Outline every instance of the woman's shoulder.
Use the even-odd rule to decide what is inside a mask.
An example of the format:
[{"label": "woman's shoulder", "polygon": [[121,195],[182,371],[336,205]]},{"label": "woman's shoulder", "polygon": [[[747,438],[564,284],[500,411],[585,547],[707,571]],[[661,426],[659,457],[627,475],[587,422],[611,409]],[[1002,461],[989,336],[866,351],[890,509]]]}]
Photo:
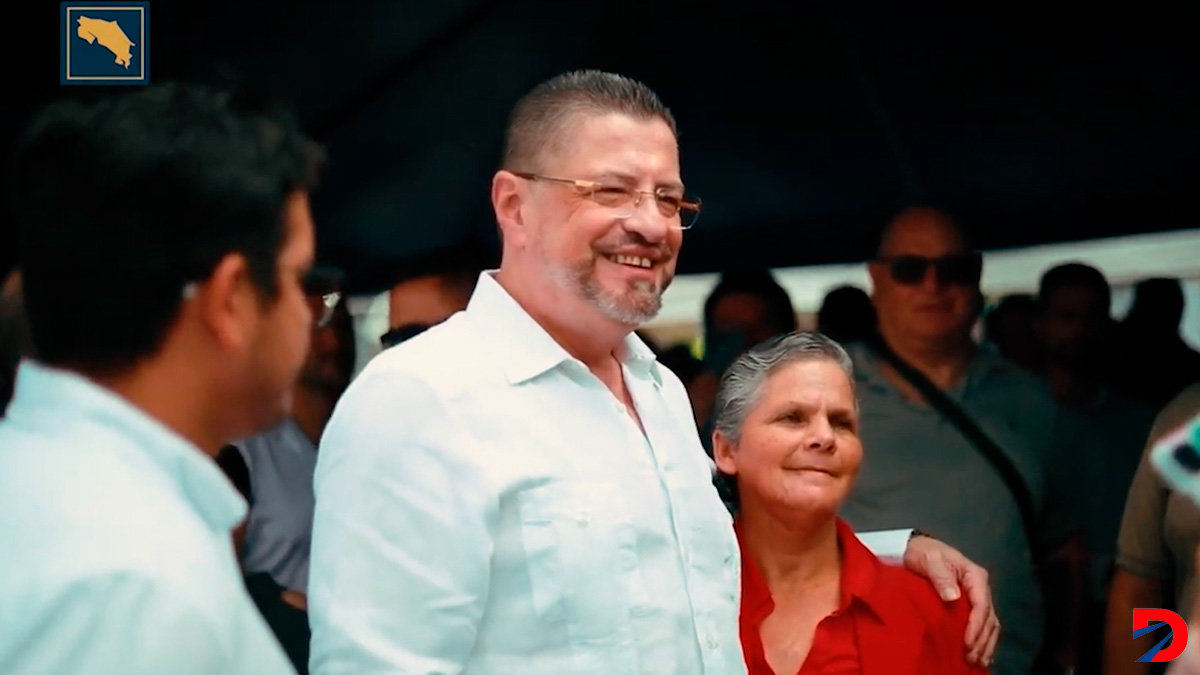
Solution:
[{"label": "woman's shoulder", "polygon": [[881,588],[886,589],[891,600],[903,608],[910,608],[931,621],[935,619],[944,620],[952,619],[960,614],[965,628],[966,617],[969,613],[969,607],[965,598],[961,597],[957,600],[950,602],[942,600],[929,580],[901,567],[880,563],[877,582]]},{"label": "woman's shoulder", "polygon": [[937,672],[974,674],[987,672],[968,665],[965,658],[965,637],[970,608],[965,596],[950,602],[942,600],[928,580],[902,568],[881,564],[877,579],[878,587],[885,590],[886,601],[891,607],[892,618],[920,624],[923,628],[925,648],[921,659],[924,665],[938,668]]}]

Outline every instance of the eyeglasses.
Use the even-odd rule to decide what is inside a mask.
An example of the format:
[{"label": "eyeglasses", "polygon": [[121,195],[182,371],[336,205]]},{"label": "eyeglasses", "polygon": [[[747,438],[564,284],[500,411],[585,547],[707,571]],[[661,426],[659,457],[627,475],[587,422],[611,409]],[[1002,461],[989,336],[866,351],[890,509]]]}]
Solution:
[{"label": "eyeglasses", "polygon": [[608,185],[589,180],[558,178],[523,172],[512,172],[517,176],[526,180],[556,183],[573,187],[584,197],[602,206],[616,211],[615,216],[619,218],[631,217],[642,201],[643,196],[648,196],[654,199],[659,214],[666,218],[680,217],[678,223],[672,226],[678,229],[687,230],[694,226],[700,212],[701,201],[697,198],[687,195],[676,194],[670,188],[659,188],[653,191],[640,190],[616,185]]},{"label": "eyeglasses", "polygon": [[314,328],[321,329],[327,327],[331,322],[334,316],[336,308],[341,299],[342,295],[340,292],[335,291],[322,294],[319,297],[321,305],[318,312],[314,312]]},{"label": "eyeglasses", "polygon": [[[342,292],[333,291],[320,294],[307,293],[310,299],[319,300],[319,305],[313,312],[314,320],[314,328],[319,329],[327,327],[331,322],[334,316],[336,308],[342,297]],[[198,282],[193,281],[185,284],[182,289],[181,296],[183,300],[190,300],[196,297],[199,286]]]},{"label": "eyeglasses", "polygon": [[877,258],[876,262],[886,264],[891,277],[895,282],[905,285],[918,285],[924,280],[930,267],[934,269],[936,279],[939,283],[969,286],[977,284],[980,280],[982,268],[982,256],[978,253],[947,255],[935,258],[916,255],[903,255]]}]

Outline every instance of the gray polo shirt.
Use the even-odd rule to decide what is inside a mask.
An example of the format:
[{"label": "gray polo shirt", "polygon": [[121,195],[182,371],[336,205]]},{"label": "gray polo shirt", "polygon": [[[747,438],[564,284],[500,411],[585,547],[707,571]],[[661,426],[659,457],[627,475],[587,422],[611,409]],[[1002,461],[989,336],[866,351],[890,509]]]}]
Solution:
[{"label": "gray polo shirt", "polygon": [[242,555],[244,570],[248,573],[264,571],[283,587],[305,592],[307,587],[314,504],[313,479],[318,449],[293,421],[289,418],[261,434],[234,443],[245,461],[250,476],[251,500]]},{"label": "gray polo shirt", "polygon": [[[928,405],[908,401],[880,374],[875,356],[862,344],[847,348],[855,364],[864,458],[858,479],[840,514],[858,531],[907,526],[925,530],[952,545],[988,570],[1003,631],[993,672],[1000,675],[1028,673],[1042,641],[1043,616],[1040,594],[1018,508],[1010,490],[985,457],[949,422]],[[1056,407],[1050,392],[1039,380],[993,355],[979,351],[961,384],[949,393],[1009,456],[1025,479],[1039,512],[1043,503],[1046,472],[1055,427]]]}]

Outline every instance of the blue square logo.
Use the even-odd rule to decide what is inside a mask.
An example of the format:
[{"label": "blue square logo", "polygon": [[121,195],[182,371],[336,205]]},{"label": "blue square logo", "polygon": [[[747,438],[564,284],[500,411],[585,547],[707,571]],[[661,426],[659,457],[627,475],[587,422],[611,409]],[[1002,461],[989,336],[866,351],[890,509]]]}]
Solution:
[{"label": "blue square logo", "polygon": [[149,83],[149,2],[62,2],[60,6],[60,33],[61,47],[60,85],[144,85]]}]

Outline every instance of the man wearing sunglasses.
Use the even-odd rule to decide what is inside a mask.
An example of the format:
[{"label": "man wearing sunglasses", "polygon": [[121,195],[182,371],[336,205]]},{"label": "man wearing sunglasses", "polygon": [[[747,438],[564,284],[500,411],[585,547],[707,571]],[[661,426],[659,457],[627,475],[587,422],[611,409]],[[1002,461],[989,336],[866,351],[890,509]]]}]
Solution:
[{"label": "man wearing sunglasses", "polygon": [[975,346],[971,333],[981,307],[981,256],[968,247],[962,230],[950,216],[936,209],[922,207],[903,210],[884,230],[876,258],[868,264],[880,334],[873,340],[851,346],[860,398],[863,440],[869,454],[855,487],[843,508],[843,516],[858,530],[910,525],[929,531],[988,568],[1004,633],[996,654],[995,674],[1028,673],[1043,639],[1041,602],[1020,506],[1009,485],[993,464],[921,387],[933,387],[966,412],[1012,463],[1037,509],[1043,501],[1045,472],[1056,408],[1049,390],[1032,376]]}]

